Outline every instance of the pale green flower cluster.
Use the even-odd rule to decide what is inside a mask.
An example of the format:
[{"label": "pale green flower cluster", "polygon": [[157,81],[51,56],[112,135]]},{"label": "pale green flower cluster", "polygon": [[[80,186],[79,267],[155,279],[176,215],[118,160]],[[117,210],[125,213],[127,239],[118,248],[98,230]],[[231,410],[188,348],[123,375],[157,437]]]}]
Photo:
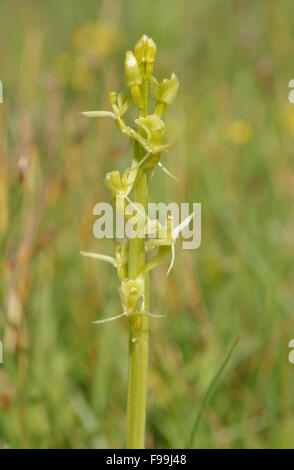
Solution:
[{"label": "pale green flower cluster", "polygon": [[[126,202],[133,204],[129,196],[137,182],[139,174],[146,173],[149,180],[153,175],[155,168],[159,167],[169,175],[175,178],[160,162],[161,153],[170,148],[174,143],[164,143],[164,136],[166,127],[162,117],[167,105],[171,104],[175,99],[179,85],[176,75],[172,74],[170,79],[164,79],[161,83],[152,75],[156,53],[156,46],[153,40],[144,34],[137,43],[133,51],[127,51],[125,59],[125,78],[127,89],[118,93],[112,91],[109,95],[110,111],[93,111],[81,113],[88,117],[108,117],[112,118],[120,131],[128,137],[134,150],[134,156],[129,167],[124,170],[121,175],[117,169],[107,173],[104,182],[116,203],[118,199],[124,203],[114,204],[116,210],[122,211],[128,220],[130,216],[125,212]],[[172,266],[174,258],[174,246],[178,233],[191,221],[191,216],[181,223],[181,227],[173,227],[170,216],[163,226],[158,220],[151,220],[145,213],[136,215],[144,218],[145,250],[150,259],[144,266],[143,271],[134,279],[128,279],[128,254],[129,240],[114,239],[114,257],[94,253],[80,252],[84,255],[111,263],[117,270],[118,277],[121,283],[120,289],[123,311],[120,315],[104,320],[99,320],[95,323],[102,323],[125,315],[129,317],[135,313],[145,314],[157,317],[144,309],[144,275],[155,267],[163,258],[172,252]],[[124,118],[127,112],[135,105],[138,109],[138,117],[134,122],[134,127],[127,125]],[[154,110],[152,114],[147,114],[144,110],[148,101],[149,87],[154,97]]]}]

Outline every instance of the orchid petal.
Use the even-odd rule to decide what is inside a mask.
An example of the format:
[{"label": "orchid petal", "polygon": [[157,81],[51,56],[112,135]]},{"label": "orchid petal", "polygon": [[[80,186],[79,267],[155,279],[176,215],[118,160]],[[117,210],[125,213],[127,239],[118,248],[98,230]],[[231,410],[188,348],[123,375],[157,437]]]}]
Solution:
[{"label": "orchid petal", "polygon": [[171,248],[172,256],[170,265],[168,270],[167,274],[168,276],[174,264],[175,258],[175,248],[174,243]]},{"label": "orchid petal", "polygon": [[173,239],[176,239],[179,235],[182,230],[189,224],[193,217],[194,217],[195,213],[194,212],[191,214],[174,229],[173,228],[172,235]]},{"label": "orchid petal", "polygon": [[92,258],[107,262],[111,264],[115,267],[117,267],[117,265],[114,258],[113,257],[97,253],[88,252],[82,251],[80,251],[80,254],[83,256]]},{"label": "orchid petal", "polygon": [[176,181],[179,182],[179,179],[174,175],[165,167],[163,166],[161,162],[160,163],[159,161],[157,165],[169,176]]},{"label": "orchid petal", "polygon": [[155,318],[161,318],[166,317],[166,315],[156,314],[154,314],[150,312],[144,310],[143,313],[144,313],[149,316]]},{"label": "orchid petal", "polygon": [[114,119],[116,119],[115,115],[110,111],[88,111],[86,112],[82,112],[81,114],[86,117],[110,117]]},{"label": "orchid petal", "polygon": [[104,319],[91,322],[93,324],[101,324],[113,321],[124,316],[126,316],[126,313],[124,312],[120,314],[115,316]]}]

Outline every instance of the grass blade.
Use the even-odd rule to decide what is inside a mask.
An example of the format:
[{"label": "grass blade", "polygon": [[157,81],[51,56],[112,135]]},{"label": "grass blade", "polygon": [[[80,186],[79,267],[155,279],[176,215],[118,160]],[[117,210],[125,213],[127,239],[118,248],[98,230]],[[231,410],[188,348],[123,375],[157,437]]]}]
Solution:
[{"label": "grass blade", "polygon": [[210,383],[206,392],[199,411],[187,444],[186,448],[192,448],[193,443],[199,427],[203,415],[215,388],[225,368],[228,363],[231,356],[238,342],[239,338],[237,337],[234,341],[232,345],[220,366]]}]

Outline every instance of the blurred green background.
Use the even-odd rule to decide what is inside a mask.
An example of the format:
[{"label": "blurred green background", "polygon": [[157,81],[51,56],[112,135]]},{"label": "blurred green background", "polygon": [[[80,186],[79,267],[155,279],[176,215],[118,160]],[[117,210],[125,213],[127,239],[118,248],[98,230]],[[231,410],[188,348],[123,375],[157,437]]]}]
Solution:
[{"label": "blurred green background", "polygon": [[79,256],[80,249],[111,254],[110,240],[96,240],[92,233],[94,204],[111,199],[102,182],[105,171],[126,166],[130,160],[130,146],[109,120],[86,120],[79,111],[108,108],[108,92],[124,88],[123,56],[143,33],[153,37],[159,47],[154,75],[161,79],[175,72],[181,81],[177,100],[167,111],[167,140],[179,141],[163,163],[181,179],[178,185],[160,171],[152,179],[150,201],[202,202],[202,245],[197,251],[182,251],[178,243],[175,267],[167,279],[167,260],[152,275],[152,313],[167,313],[167,319],[151,321],[149,397],[146,447],[180,448],[186,445],[208,385],[237,335],[240,341],[206,410],[193,446],[213,448],[279,448],[294,447],[294,366],[288,362],[289,340],[294,337],[293,306],[293,270],[294,106],[288,103],[288,81],[294,77],[294,1],[194,0],[138,0],[5,1],[0,4],[0,76],[4,89],[4,102],[0,106],[0,221],[1,251],[0,336],[4,345],[4,363],[0,365],[0,447],[61,448],[112,448],[125,446],[125,420],[128,330],[124,320],[100,326],[90,322],[120,312],[117,277],[111,267]]}]

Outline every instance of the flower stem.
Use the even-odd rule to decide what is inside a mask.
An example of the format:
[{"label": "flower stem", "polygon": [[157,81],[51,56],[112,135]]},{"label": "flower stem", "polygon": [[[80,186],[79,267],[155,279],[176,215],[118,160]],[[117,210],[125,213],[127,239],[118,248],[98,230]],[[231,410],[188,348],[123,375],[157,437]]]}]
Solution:
[{"label": "flower stem", "polygon": [[[140,313],[135,313],[129,317],[129,358],[128,381],[127,404],[127,448],[132,449],[144,449],[147,393],[148,361],[149,341],[148,320],[148,316]],[[129,250],[128,269],[129,279],[135,279],[144,270],[145,264],[145,251],[143,238],[133,238],[129,240]],[[146,211],[148,190],[148,179],[147,174],[143,169],[139,168],[134,189],[134,202],[141,203]],[[147,113],[148,91],[148,82],[144,80],[142,86],[142,92],[144,100],[144,104],[143,108],[139,110],[139,115],[144,117]],[[144,282],[144,309],[149,310],[149,274],[146,272]],[[140,161],[144,154],[143,148],[136,141],[134,149],[134,156],[137,161]]]}]

